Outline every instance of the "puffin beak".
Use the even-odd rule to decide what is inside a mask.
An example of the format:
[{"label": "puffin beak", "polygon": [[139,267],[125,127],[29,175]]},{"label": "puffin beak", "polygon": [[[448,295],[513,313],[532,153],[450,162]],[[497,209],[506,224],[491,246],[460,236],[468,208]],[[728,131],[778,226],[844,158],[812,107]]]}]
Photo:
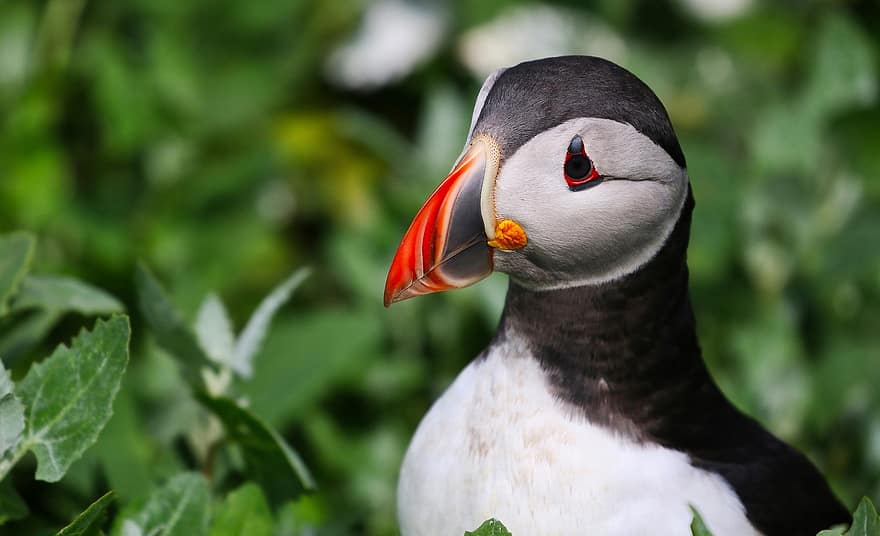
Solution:
[{"label": "puffin beak", "polygon": [[430,196],[416,215],[400,244],[390,267],[385,286],[384,301],[385,306],[414,296],[468,286],[488,276],[493,270],[493,249],[487,243],[494,234],[495,221],[493,201],[495,179],[498,171],[499,151],[494,141],[482,135],[474,139],[448,176]]}]

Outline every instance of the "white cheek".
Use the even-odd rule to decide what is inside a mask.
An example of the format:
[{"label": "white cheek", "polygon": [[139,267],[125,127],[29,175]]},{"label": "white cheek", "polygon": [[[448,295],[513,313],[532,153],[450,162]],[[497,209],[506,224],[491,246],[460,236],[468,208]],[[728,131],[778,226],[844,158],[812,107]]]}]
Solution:
[{"label": "white cheek", "polygon": [[[540,135],[525,145],[506,161],[496,184],[496,207],[499,218],[510,218],[521,224],[530,238],[527,247],[517,252],[497,252],[496,267],[527,285],[534,287],[561,287],[606,281],[632,272],[652,258],[662,246],[677,220],[687,192],[687,176],[662,150],[629,126],[606,120],[582,119],[578,125],[565,124]],[[602,174],[638,180],[608,180],[584,191],[571,192],[563,177],[562,160],[567,143],[575,132],[583,133],[588,152]]]}]

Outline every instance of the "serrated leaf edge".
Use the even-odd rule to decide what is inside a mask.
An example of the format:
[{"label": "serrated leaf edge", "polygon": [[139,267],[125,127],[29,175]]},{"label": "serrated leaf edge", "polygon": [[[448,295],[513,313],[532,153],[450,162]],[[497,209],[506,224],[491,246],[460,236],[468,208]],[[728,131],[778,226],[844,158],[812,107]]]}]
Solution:
[{"label": "serrated leaf edge", "polygon": [[[62,413],[51,420],[49,424],[43,427],[43,432],[32,436],[30,417],[34,407],[26,407],[26,426],[23,437],[14,450],[12,455],[0,461],[0,480],[2,480],[11,468],[29,451],[40,445],[49,445],[42,441],[47,430],[69,411],[71,405],[67,405]],[[63,350],[70,351],[84,335],[94,333],[100,325],[105,325],[117,318],[123,318],[127,329],[127,335],[124,343],[126,364],[123,369],[123,374],[127,366],[131,331],[128,317],[124,315],[114,315],[108,319],[98,319],[91,330],[85,327],[72,339],[69,345],[62,343],[57,346],[47,359],[33,365],[26,375],[25,379],[32,373],[39,375],[48,364],[49,359],[57,352]],[[35,479],[52,482],[59,480],[66,471],[62,471],[56,479],[45,478],[45,472],[38,462]],[[100,374],[93,374],[74,398],[78,398],[92,383]],[[52,466],[56,472],[61,469],[55,460],[52,448],[47,446],[46,449],[52,462]],[[121,380],[111,391],[110,399],[114,401],[121,386]],[[112,403],[107,417],[100,426],[99,433],[113,415]],[[74,459],[78,459],[93,442],[84,447]],[[41,385],[33,400],[39,399],[43,386]],[[106,366],[107,360],[104,360],[99,370]]]}]

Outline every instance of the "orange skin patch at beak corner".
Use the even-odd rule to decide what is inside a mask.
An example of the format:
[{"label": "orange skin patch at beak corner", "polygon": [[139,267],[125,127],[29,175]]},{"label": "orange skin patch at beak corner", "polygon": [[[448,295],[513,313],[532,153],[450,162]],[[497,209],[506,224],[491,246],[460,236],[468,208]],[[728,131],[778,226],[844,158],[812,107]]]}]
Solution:
[{"label": "orange skin patch at beak corner", "polygon": [[512,220],[506,219],[498,222],[495,227],[495,238],[487,242],[488,246],[499,249],[511,251],[520,249],[527,245],[528,239],[524,229],[516,222]]}]

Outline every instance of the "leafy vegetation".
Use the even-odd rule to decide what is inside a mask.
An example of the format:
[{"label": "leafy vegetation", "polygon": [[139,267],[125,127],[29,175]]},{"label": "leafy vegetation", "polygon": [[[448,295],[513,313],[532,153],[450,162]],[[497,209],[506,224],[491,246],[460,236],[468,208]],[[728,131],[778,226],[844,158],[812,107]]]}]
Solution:
[{"label": "leafy vegetation", "polygon": [[69,524],[58,532],[56,536],[81,536],[100,535],[101,531],[100,527],[104,519],[107,508],[112,501],[112,492],[108,492],[93,503]]},{"label": "leafy vegetation", "polygon": [[[474,287],[382,308],[381,292],[388,262],[409,220],[461,151],[475,94],[488,71],[535,54],[590,53],[609,57],[639,74],[666,103],[683,145],[697,203],[688,260],[703,352],[720,386],[736,403],[819,464],[844,502],[854,507],[863,495],[880,501],[880,248],[880,104],[880,12],[876,2],[736,3],[725,14],[698,0],[526,3],[514,0],[437,3],[271,0],[256,3],[161,0],[0,1],[0,442],[0,532],[112,534],[231,534],[237,526],[253,534],[395,534],[394,485],[405,446],[429,405],[494,333],[506,284],[499,274]],[[375,35],[397,38],[392,49],[376,48]],[[382,31],[371,33],[369,21],[378,18]]]},{"label": "leafy vegetation", "polygon": [[[36,459],[35,479],[56,483],[96,440],[112,414],[112,405],[128,362],[130,329],[127,316],[117,315],[105,320],[99,320],[91,331],[83,330],[69,346],[59,345],[49,357],[31,366],[24,377],[17,384],[0,363],[0,478],[3,488],[0,504],[0,521],[11,521],[27,516],[28,508],[5,477],[31,451]],[[104,300],[115,308],[117,303],[102,293],[74,280],[63,281],[44,278],[27,278],[35,239],[24,233],[0,236],[0,264],[6,274],[3,301],[12,303],[0,316],[32,308],[53,309],[59,301],[74,302],[86,313],[92,302]],[[60,534],[84,534],[100,515],[110,495],[106,495],[63,530]],[[47,288],[61,292],[49,292],[45,299],[40,298]]]},{"label": "leafy vegetation", "polygon": [[860,502],[853,516],[853,521],[850,527],[837,527],[820,532],[818,536],[836,536],[840,535],[851,536],[875,536],[880,534],[880,518],[872,502],[867,498],[863,498]]},{"label": "leafy vegetation", "polygon": [[691,530],[692,536],[712,536],[711,530],[710,532],[701,517],[698,511],[692,506],[691,509],[693,514],[693,518],[690,526]]},{"label": "leafy vegetation", "polygon": [[486,521],[478,528],[474,531],[470,532],[471,531],[465,532],[465,536],[511,536],[511,534],[501,522],[495,519],[491,519]]}]

